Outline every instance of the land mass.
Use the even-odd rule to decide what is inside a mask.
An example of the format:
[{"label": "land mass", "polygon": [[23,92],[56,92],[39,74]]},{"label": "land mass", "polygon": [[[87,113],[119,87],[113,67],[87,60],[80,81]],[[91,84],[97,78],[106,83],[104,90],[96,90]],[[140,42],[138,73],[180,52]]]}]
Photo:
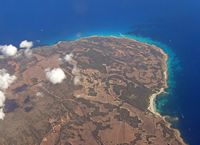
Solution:
[{"label": "land mass", "polygon": [[[51,46],[44,46],[33,49],[32,56],[28,58],[22,54],[24,50],[20,50],[20,55],[14,58],[5,58],[0,61],[0,68],[4,68],[11,74],[16,76],[16,80],[6,91],[6,99],[4,108],[5,116],[4,120],[0,120],[0,145],[181,145],[185,144],[179,135],[177,130],[170,128],[169,124],[158,114],[154,110],[153,102],[155,97],[167,87],[167,55],[159,48],[153,45],[150,45],[126,38],[92,36],[74,41],[63,41]],[[62,83],[54,84],[47,80],[45,73],[46,68],[62,68],[66,76]],[[73,54],[73,58],[69,63],[63,59],[66,54]],[[76,65],[76,71],[73,69]]]}]

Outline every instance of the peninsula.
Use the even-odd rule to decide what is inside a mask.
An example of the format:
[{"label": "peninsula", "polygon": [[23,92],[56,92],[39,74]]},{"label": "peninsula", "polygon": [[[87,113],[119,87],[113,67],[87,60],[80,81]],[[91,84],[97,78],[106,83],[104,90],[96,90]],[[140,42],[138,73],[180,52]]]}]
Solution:
[{"label": "peninsula", "polygon": [[16,77],[15,80],[5,92],[6,100],[3,109],[5,115],[4,120],[0,120],[0,145],[185,145],[178,131],[171,128],[167,122],[155,111],[154,106],[155,97],[164,91],[167,87],[167,63],[168,56],[164,51],[156,46],[143,43],[128,38],[92,36],[73,41],[63,41],[51,46],[44,46],[33,49],[30,57],[24,56],[24,49],[20,50],[18,56],[1,59],[0,64],[0,68],[4,69],[11,75]]}]

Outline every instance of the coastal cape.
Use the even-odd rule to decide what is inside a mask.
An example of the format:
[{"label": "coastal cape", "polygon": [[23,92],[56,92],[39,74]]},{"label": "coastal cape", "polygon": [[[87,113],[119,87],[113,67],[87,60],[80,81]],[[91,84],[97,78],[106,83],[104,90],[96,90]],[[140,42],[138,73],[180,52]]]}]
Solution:
[{"label": "coastal cape", "polygon": [[[167,54],[161,49],[155,46],[139,42],[128,38],[93,36],[73,41],[63,41],[51,46],[44,46],[33,49],[32,56],[28,58],[22,54],[24,50],[20,50],[19,55],[13,58],[5,58],[0,61],[0,68],[6,69],[10,74],[15,75],[17,79],[6,91],[6,99],[4,108],[5,116],[4,120],[0,120],[0,145],[64,145],[151,145],[185,145],[178,131],[171,128],[169,124],[154,110],[154,101],[156,96],[163,92],[167,85]],[[59,81],[54,81],[54,76],[49,79],[46,73],[55,70],[63,71],[65,76]]]}]

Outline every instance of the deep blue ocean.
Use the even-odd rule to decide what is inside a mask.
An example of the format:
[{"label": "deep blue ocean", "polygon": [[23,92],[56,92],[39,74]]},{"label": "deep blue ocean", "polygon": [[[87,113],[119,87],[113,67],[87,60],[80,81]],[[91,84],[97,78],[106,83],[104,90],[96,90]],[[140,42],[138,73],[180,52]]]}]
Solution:
[{"label": "deep blue ocean", "polygon": [[99,35],[116,34],[120,34],[143,38],[147,43],[151,39],[160,45],[165,47],[172,59],[169,66],[170,67],[169,94],[159,98],[156,102],[158,111],[162,114],[180,118],[179,120],[173,123],[173,126],[179,129],[185,141],[192,145],[200,145],[199,137],[200,133],[200,74],[200,0],[111,0],[0,0],[0,44],[11,44],[18,45],[24,39],[34,41],[35,45],[40,45],[51,44],[61,40],[68,40],[95,34]]}]

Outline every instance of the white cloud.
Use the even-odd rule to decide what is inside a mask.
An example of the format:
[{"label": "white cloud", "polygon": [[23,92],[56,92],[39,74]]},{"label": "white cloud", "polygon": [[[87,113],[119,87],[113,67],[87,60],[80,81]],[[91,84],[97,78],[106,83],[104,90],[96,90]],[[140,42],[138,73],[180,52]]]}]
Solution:
[{"label": "white cloud", "polygon": [[80,73],[80,71],[76,65],[74,65],[72,70],[72,74],[75,75],[79,75]]},{"label": "white cloud", "polygon": [[5,100],[5,96],[3,92],[1,90],[0,92],[0,107],[3,107],[4,105]]},{"label": "white cloud", "polygon": [[37,92],[36,95],[38,97],[43,97],[43,93],[41,92]]},{"label": "white cloud", "polygon": [[0,90],[3,90],[1,91],[0,92],[0,119],[1,119],[3,120],[5,116],[4,111],[3,113],[3,109],[6,98],[3,91],[4,91],[15,81],[16,77],[17,76],[12,75],[12,77],[8,72],[7,74],[7,70],[3,69],[0,69]]},{"label": "white cloud", "polygon": [[33,47],[33,43],[34,42],[25,40],[20,43],[20,48],[24,48],[29,49]]},{"label": "white cloud", "polygon": [[69,63],[70,62],[73,60],[73,54],[71,52],[70,54],[66,54],[66,56],[64,58],[65,61]]},{"label": "white cloud", "polygon": [[72,72],[72,73],[74,76],[73,81],[75,86],[76,85],[80,85],[81,83],[81,75],[80,70],[77,66],[76,62],[73,58],[74,55],[71,53],[70,54],[66,54],[66,56],[64,58],[65,61],[72,65],[73,65]]},{"label": "white cloud", "polygon": [[5,112],[4,114],[3,109],[2,107],[0,110],[0,119],[3,120],[5,116]]},{"label": "white cloud", "polygon": [[49,69],[44,70],[46,71],[46,76],[49,81],[54,84],[62,83],[62,82],[66,77],[65,73],[64,72],[61,68],[55,68],[51,70]]},{"label": "white cloud", "polygon": [[5,96],[3,92],[1,90],[0,93],[0,119],[3,120],[5,116],[5,113],[3,112],[3,108],[5,100]]},{"label": "white cloud", "polygon": [[32,49],[28,48],[26,50],[25,48],[24,55],[29,58],[32,56]]},{"label": "white cloud", "polygon": [[80,69],[76,66],[78,65],[73,65],[72,73],[74,76],[74,80],[73,78],[74,85],[80,85],[81,83],[81,76]]},{"label": "white cloud", "polygon": [[25,48],[25,49],[24,53],[26,57],[31,57],[32,56],[32,52],[31,48],[33,47],[33,43],[34,42],[25,40],[20,43],[20,48]]},{"label": "white cloud", "polygon": [[81,83],[81,76],[77,75],[79,76],[75,76],[73,80],[74,81],[74,85],[80,85]]},{"label": "white cloud", "polygon": [[0,89],[3,90],[7,89],[15,80],[16,78],[17,77],[13,75],[12,77],[9,73],[6,73],[8,72],[4,69],[1,69],[0,72]]},{"label": "white cloud", "polygon": [[11,45],[4,45],[0,46],[0,50],[3,55],[7,57],[16,55],[17,51],[17,48],[14,46],[10,44]]}]

